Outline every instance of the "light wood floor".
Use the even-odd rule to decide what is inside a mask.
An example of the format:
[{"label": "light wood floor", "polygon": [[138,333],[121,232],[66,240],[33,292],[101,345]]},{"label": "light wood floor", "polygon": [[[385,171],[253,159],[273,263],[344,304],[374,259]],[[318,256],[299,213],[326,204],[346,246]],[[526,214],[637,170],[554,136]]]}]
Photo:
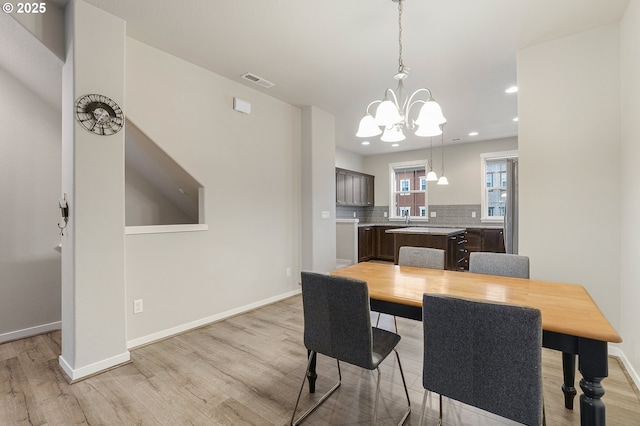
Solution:
[{"label": "light wood floor", "polygon": [[[300,295],[281,302],[158,342],[131,351],[132,363],[70,385],[58,365],[60,350],[60,333],[56,332],[0,345],[0,424],[33,425],[89,424],[94,425],[143,424],[283,425],[288,423],[305,367],[306,351],[302,344],[303,327]],[[311,425],[370,425],[376,374],[343,364],[343,386],[305,423]],[[609,425],[640,425],[640,400],[617,360],[611,357],[609,376],[603,383],[606,391],[607,420]],[[408,424],[418,425],[423,392],[421,385],[422,355],[422,323],[398,318],[402,339],[399,350],[409,387],[413,410]],[[544,397],[548,425],[579,425],[578,401],[574,412],[564,409],[561,391],[561,358],[559,353],[545,350],[543,359]],[[403,391],[393,356],[382,364],[383,381],[379,414],[380,424],[393,424],[402,415]],[[513,423],[445,399],[445,421],[447,425],[501,425]],[[336,375],[334,362],[321,357],[318,362],[318,393],[331,386]],[[436,424],[436,399],[432,398],[428,424]],[[304,390],[302,403],[306,408],[313,397]]]}]

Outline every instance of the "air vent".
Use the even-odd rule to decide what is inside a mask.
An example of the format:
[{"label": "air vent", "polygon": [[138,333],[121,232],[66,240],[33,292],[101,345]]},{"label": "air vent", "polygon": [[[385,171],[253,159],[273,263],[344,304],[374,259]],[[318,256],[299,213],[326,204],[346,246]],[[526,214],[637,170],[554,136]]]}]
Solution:
[{"label": "air vent", "polygon": [[243,78],[261,86],[265,88],[270,88],[274,86],[275,84],[254,74],[250,73],[247,73],[241,76]]}]

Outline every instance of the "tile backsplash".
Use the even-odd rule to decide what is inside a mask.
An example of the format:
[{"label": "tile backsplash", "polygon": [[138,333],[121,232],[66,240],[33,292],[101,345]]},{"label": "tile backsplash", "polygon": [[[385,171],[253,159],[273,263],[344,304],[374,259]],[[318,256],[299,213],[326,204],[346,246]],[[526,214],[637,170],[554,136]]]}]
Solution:
[{"label": "tile backsplash", "polygon": [[[428,225],[453,226],[464,225],[468,226],[472,225],[476,225],[480,226],[481,206],[476,204],[469,205],[430,205],[428,215]],[[358,218],[361,223],[384,223],[390,221],[384,216],[389,210],[388,206],[360,207],[336,206],[336,218],[341,219],[350,219],[354,218]],[[433,211],[437,217],[431,217]],[[476,217],[471,217],[474,211]],[[416,220],[412,223],[419,223]]]}]

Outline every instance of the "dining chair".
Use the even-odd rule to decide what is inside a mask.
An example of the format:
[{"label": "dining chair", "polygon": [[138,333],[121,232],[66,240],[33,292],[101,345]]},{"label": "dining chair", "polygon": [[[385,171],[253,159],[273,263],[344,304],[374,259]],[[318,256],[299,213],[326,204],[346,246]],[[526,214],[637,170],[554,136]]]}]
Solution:
[{"label": "dining chair", "polygon": [[[399,248],[398,263],[399,266],[406,266],[436,269],[440,269],[444,270],[445,266],[445,250],[431,248],[407,246],[403,246]],[[395,315],[393,318],[394,322],[395,332],[398,333],[397,321]],[[381,315],[379,312],[377,317],[376,326],[378,326]]]},{"label": "dining chair", "polygon": [[[380,365],[392,351],[395,353],[407,400],[407,410],[398,425],[404,424],[411,411],[410,400],[401,363],[396,347],[402,337],[394,333],[371,326],[368,287],[364,281],[309,272],[302,272],[301,277],[304,320],[304,343],[309,352],[309,358],[307,367],[291,418],[291,425],[299,424],[328,398],[341,384],[340,360],[344,362],[369,370],[377,370],[377,379],[373,421],[376,422],[380,387]],[[303,389],[309,373],[313,357],[319,354],[336,359],[338,370],[338,382],[310,408],[294,421],[295,416]]]},{"label": "dining chair", "polygon": [[511,254],[487,252],[471,252],[469,260],[469,272],[474,273],[503,276],[518,278],[529,278],[529,259],[527,256]]},{"label": "dining chair", "polygon": [[401,266],[409,266],[436,269],[445,269],[445,250],[431,248],[403,246],[399,250],[398,264]]},{"label": "dining chair", "polygon": [[540,311],[532,308],[484,301],[477,301],[436,294],[423,294],[424,357],[423,372],[423,386],[425,390],[420,424],[423,424],[428,392],[439,393],[440,407],[440,424],[442,424],[442,396],[447,397],[523,424],[539,426],[544,423],[541,362],[542,331]]}]

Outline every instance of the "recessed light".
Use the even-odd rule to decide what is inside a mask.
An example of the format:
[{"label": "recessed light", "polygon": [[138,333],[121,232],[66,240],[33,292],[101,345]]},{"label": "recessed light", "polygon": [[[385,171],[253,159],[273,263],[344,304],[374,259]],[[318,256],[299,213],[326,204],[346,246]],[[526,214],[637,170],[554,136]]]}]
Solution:
[{"label": "recessed light", "polygon": [[395,143],[390,146],[394,147],[398,147],[400,145],[397,143]]},{"label": "recessed light", "polygon": [[360,144],[365,145],[370,145],[370,142],[368,141],[364,141]]},{"label": "recessed light", "polygon": [[474,131],[467,134],[470,136],[477,136],[479,133],[477,131]]},{"label": "recessed light", "polygon": [[518,87],[516,86],[512,86],[505,90],[505,93],[511,94],[513,93],[517,93],[518,91]]},{"label": "recessed light", "polygon": [[519,118],[518,120],[518,117],[517,117],[513,118],[514,123],[515,122],[518,122]]}]

